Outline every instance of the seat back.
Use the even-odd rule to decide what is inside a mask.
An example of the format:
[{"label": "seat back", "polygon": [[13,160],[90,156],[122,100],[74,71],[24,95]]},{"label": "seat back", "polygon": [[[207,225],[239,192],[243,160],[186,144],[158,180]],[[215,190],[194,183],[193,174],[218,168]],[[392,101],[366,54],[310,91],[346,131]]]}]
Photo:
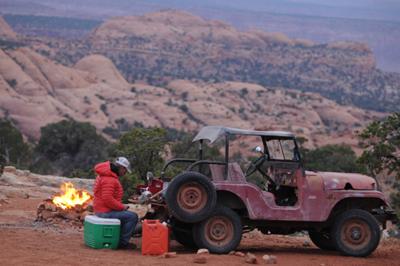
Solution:
[{"label": "seat back", "polygon": [[[246,180],[243,172],[239,164],[235,162],[233,163],[229,163],[228,166],[228,176],[227,181],[238,182],[246,182]],[[211,172],[211,176],[212,180],[217,181],[224,181],[225,171],[225,166],[223,165],[210,164],[209,167]]]}]

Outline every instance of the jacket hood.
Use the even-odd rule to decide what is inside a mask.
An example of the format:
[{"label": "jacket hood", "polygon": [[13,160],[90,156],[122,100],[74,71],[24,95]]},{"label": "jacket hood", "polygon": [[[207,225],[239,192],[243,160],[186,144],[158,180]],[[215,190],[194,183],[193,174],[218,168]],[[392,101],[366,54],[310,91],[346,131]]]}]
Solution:
[{"label": "jacket hood", "polygon": [[100,163],[95,166],[94,169],[97,174],[97,175],[102,176],[108,176],[116,178],[118,178],[118,176],[111,170],[111,166],[109,161],[105,161],[107,162]]},{"label": "jacket hood", "polygon": [[323,180],[326,189],[344,189],[351,188],[355,190],[374,190],[377,188],[375,179],[366,175],[351,173],[326,172],[317,172],[317,174],[321,176]]}]

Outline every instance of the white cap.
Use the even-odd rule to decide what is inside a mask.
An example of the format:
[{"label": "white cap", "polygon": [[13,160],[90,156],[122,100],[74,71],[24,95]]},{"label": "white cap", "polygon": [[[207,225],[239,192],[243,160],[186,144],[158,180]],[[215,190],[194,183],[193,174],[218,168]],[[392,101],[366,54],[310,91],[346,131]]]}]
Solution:
[{"label": "white cap", "polygon": [[133,172],[131,170],[130,163],[127,158],[123,157],[119,157],[115,160],[115,164],[119,165],[126,168],[126,169],[129,173]]}]

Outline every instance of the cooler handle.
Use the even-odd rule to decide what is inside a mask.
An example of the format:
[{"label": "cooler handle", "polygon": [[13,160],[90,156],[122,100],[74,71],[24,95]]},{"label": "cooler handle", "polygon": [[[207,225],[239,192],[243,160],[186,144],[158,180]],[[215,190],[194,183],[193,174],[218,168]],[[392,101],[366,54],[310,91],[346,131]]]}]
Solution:
[{"label": "cooler handle", "polygon": [[104,227],[103,230],[103,237],[108,238],[114,237],[113,236],[113,228],[109,227]]}]

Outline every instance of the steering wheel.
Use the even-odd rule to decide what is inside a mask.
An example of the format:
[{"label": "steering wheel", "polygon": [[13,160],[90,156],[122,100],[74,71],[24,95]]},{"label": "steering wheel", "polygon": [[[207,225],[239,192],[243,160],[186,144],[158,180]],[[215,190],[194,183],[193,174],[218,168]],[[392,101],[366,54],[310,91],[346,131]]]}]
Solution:
[{"label": "steering wheel", "polygon": [[268,155],[264,154],[263,155],[253,161],[251,161],[249,166],[246,171],[245,174],[246,177],[251,175],[252,174],[268,159]]},{"label": "steering wheel", "polygon": [[264,162],[268,160],[268,156],[267,154],[263,154],[262,156],[251,162],[245,173],[246,178],[247,177],[254,173],[257,170],[266,178],[273,187],[276,187],[277,185],[274,179],[270,177],[267,173],[265,173],[258,168],[262,165],[263,165]]}]

